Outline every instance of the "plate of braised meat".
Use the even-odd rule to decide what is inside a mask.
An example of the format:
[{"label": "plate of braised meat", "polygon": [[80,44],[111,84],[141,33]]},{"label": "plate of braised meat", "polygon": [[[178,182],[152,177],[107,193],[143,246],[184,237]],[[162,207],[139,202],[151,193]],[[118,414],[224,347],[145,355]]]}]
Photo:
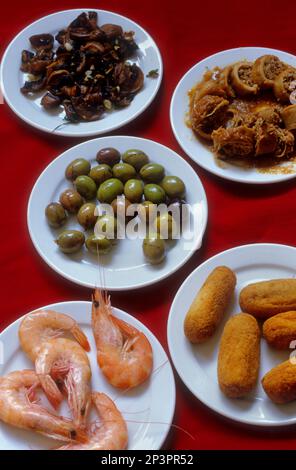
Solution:
[{"label": "plate of braised meat", "polygon": [[175,90],[171,104],[171,124],[177,140],[187,154],[201,166],[214,174],[233,181],[261,184],[279,182],[296,176],[296,56],[277,50],[255,47],[247,47],[223,51],[207,58],[195,65],[181,80]]},{"label": "plate of braised meat", "polygon": [[74,136],[88,136],[105,133],[121,127],[134,119],[147,108],[154,98],[159,88],[162,77],[162,60],[157,46],[149,34],[134,22],[117,14],[101,10],[90,11],[78,10],[68,10],[49,15],[31,24],[17,35],[8,47],[3,57],[1,68],[1,85],[4,97],[7,103],[18,116],[28,123],[41,130],[59,135]]}]

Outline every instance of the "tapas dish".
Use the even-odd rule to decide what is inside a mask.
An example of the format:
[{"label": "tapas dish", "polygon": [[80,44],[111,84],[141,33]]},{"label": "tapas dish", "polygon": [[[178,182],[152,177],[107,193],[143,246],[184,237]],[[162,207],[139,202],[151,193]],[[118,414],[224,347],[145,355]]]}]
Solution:
[{"label": "tapas dish", "polygon": [[1,87],[6,102],[19,117],[29,124],[43,131],[63,136],[91,136],[108,132],[124,125],[134,119],[148,107],[156,95],[162,79],[162,59],[156,44],[147,32],[134,22],[120,15],[102,10],[93,10],[89,12],[81,9],[76,9],[58,12],[39,19],[20,32],[12,41],[4,53],[1,65]]},{"label": "tapas dish", "polygon": [[171,308],[168,323],[168,343],[173,362],[181,378],[194,395],[212,409],[224,416],[244,423],[261,426],[278,426],[295,424],[296,396],[296,368],[294,352],[296,342],[295,299],[295,271],[296,249],[290,246],[266,244],[255,244],[234,248],[221,253],[208,260],[196,269],[185,281],[177,293]]},{"label": "tapas dish", "polygon": [[[170,149],[155,142],[140,138],[123,136],[113,136],[90,140],[70,149],[55,159],[42,173],[35,184],[30,197],[27,216],[30,236],[36,249],[45,262],[61,275],[72,281],[84,286],[93,287],[101,282],[98,275],[98,254],[100,254],[100,263],[105,269],[105,285],[108,290],[123,290],[139,288],[156,283],[170,275],[182,266],[201,245],[207,221],[207,202],[205,193],[199,178],[187,162]],[[166,199],[168,194],[184,196],[184,185],[186,189],[186,202],[191,211],[188,215],[189,222],[186,227],[182,227],[181,238],[173,240],[163,240],[171,234],[152,236],[158,229],[158,219],[155,219],[154,230],[146,239],[147,229],[141,218],[146,211],[145,204],[153,199],[155,203]],[[102,230],[110,231],[110,239],[99,233],[94,237],[93,225],[96,221],[94,210],[96,195],[109,206],[119,194],[119,200],[123,189],[126,197],[123,202],[133,200],[138,208],[140,203],[139,215],[124,227],[122,240],[117,234],[117,240],[112,238],[116,223],[120,226],[118,217],[104,215],[98,222]],[[115,163],[112,167],[103,162],[110,161],[110,155],[119,161],[121,156],[134,164]],[[137,171],[134,166],[140,157],[142,163],[149,158],[149,163]],[[164,170],[167,176],[181,175],[176,179],[165,178]],[[169,216],[168,225],[168,229],[174,223]],[[77,171],[88,172],[89,176],[85,174],[77,175]],[[101,165],[98,173],[97,154]],[[75,188],[70,186],[75,175]],[[98,184],[104,177],[109,177],[102,184]],[[124,183],[120,180],[135,176]],[[138,171],[142,172],[142,176],[137,179]],[[142,197],[145,189],[147,200]],[[143,234],[137,227],[144,228]],[[77,211],[78,220],[73,212]],[[144,186],[142,177],[146,182]],[[101,207],[101,201],[97,207]]]},{"label": "tapas dish", "polygon": [[189,156],[203,167],[215,174],[234,181],[261,184],[281,181],[294,177],[296,152],[295,147],[296,109],[295,99],[296,79],[295,57],[287,53],[271,49],[254,47],[234,49],[218,53],[200,62],[185,75],[176,88],[171,103],[171,122],[176,138]]},{"label": "tapas dish", "polygon": [[[0,401],[1,405],[0,420],[1,449],[10,450],[42,449],[85,450],[159,449],[169,431],[175,408],[175,386],[172,370],[167,357],[159,342],[145,326],[125,312],[111,307],[110,299],[104,291],[95,290],[92,302],[65,302],[43,307],[20,318],[1,333],[0,338],[5,347],[5,360],[0,369]],[[106,334],[107,329],[112,329],[113,335]]]}]

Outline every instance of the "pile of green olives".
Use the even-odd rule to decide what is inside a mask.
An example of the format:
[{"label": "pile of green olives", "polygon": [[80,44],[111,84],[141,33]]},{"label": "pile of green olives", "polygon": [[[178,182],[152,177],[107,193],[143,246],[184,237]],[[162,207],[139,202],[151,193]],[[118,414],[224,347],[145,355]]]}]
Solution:
[{"label": "pile of green olives", "polygon": [[[55,241],[62,252],[68,254],[78,252],[84,245],[90,253],[96,253],[105,254],[110,252],[116,238],[117,228],[121,222],[119,213],[125,213],[125,223],[135,217],[146,221],[153,215],[154,219],[153,224],[155,232],[149,234],[143,241],[143,253],[147,260],[153,264],[162,262],[166,254],[165,240],[172,238],[175,221],[171,215],[157,215],[157,205],[173,203],[178,208],[183,204],[186,193],[185,184],[179,176],[166,175],[165,168],[161,164],[152,162],[142,150],[130,149],[121,154],[117,149],[109,147],[100,149],[96,155],[94,164],[88,160],[82,157],[77,158],[69,163],[65,170],[65,177],[70,186],[62,192],[59,198],[59,202],[51,202],[45,209],[45,215],[48,223],[53,229],[58,229],[64,226],[72,215],[76,219],[82,230],[65,229],[61,232]],[[113,210],[113,216],[103,215],[99,218],[95,208],[98,203],[111,205]],[[131,204],[137,204],[137,209],[132,216],[126,212]],[[168,228],[165,234],[162,229],[162,222],[166,222]],[[94,228],[99,226],[107,229],[99,233]]]}]

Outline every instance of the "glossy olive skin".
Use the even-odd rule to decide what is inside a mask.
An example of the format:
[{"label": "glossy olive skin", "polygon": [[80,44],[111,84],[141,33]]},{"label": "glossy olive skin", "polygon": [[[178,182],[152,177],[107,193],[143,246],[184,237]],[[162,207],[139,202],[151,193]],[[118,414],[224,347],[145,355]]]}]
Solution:
[{"label": "glossy olive skin", "polygon": [[146,258],[151,264],[157,264],[163,261],[165,257],[165,244],[164,240],[160,238],[157,234],[151,234],[150,236],[144,239],[143,244],[143,251]]},{"label": "glossy olive skin", "polygon": [[97,220],[97,216],[95,214],[96,205],[93,203],[84,203],[80,208],[77,215],[77,219],[80,225],[86,230],[92,228],[95,224]]},{"label": "glossy olive skin", "polygon": [[122,158],[123,162],[129,164],[134,167],[137,172],[139,172],[142,167],[148,163],[149,163],[149,158],[143,151],[135,149],[130,149],[123,153]]},{"label": "glossy olive skin", "polygon": [[155,204],[160,204],[165,202],[166,200],[166,196],[165,192],[162,187],[156,184],[146,184],[144,188],[144,195],[146,200],[150,201]]},{"label": "glossy olive skin", "polygon": [[99,188],[97,192],[97,197],[100,202],[105,203],[111,204],[112,202],[117,196],[122,194],[124,190],[124,188],[123,184],[119,179],[115,178],[110,178],[102,183]]},{"label": "glossy olive skin", "polygon": [[106,164],[112,167],[116,164],[120,162],[121,158],[121,154],[120,153],[117,149],[113,148],[109,147],[111,148],[104,148],[98,151],[96,158],[97,162],[101,164]]},{"label": "glossy olive skin", "polygon": [[172,176],[168,175],[170,176],[165,176],[161,182],[161,186],[165,191],[167,195],[170,199],[178,198],[182,199],[185,195],[186,190],[184,182],[177,176]]},{"label": "glossy olive skin", "polygon": [[136,172],[135,168],[131,165],[126,163],[119,163],[115,165],[114,165],[112,171],[113,169],[113,174],[115,178],[117,178],[124,183],[130,179],[135,178],[136,176]]},{"label": "glossy olive skin", "polygon": [[127,199],[132,203],[136,203],[141,201],[143,196],[144,186],[142,181],[141,180],[133,179],[129,179],[125,184],[124,189],[124,193]]},{"label": "glossy olive skin", "polygon": [[62,226],[66,221],[67,219],[67,215],[63,206],[59,203],[54,202],[49,204],[48,205],[45,210],[45,215],[47,219],[49,225],[54,228],[58,228]]},{"label": "glossy olive skin", "polygon": [[154,220],[156,216],[157,207],[158,206],[150,201],[143,201],[142,203],[138,205],[138,214],[140,219],[148,225],[149,224]]},{"label": "glossy olive skin", "polygon": [[65,171],[65,177],[70,180],[73,181],[79,176],[84,175],[88,175],[89,172],[91,167],[90,163],[86,160],[87,159],[79,158],[71,162],[67,167]]},{"label": "glossy olive skin", "polygon": [[113,176],[112,170],[110,166],[106,164],[99,164],[92,168],[89,173],[89,177],[93,179],[98,186],[108,179],[112,178]]},{"label": "glossy olive skin", "polygon": [[92,180],[89,176],[83,175],[78,177],[77,177],[74,184],[79,194],[87,200],[91,200],[92,199],[96,196],[97,188],[95,183],[93,179]]},{"label": "glossy olive skin", "polygon": [[59,247],[62,252],[68,254],[74,253],[79,251],[83,245],[85,241],[85,237],[83,233],[79,231],[75,230],[64,230],[59,236],[57,240],[55,240],[55,241]]},{"label": "glossy olive skin", "polygon": [[163,166],[159,164],[155,163],[148,163],[142,167],[140,171],[140,175],[143,180],[148,183],[159,183],[164,177],[165,171]]},{"label": "glossy olive skin", "polygon": [[93,234],[87,238],[85,243],[86,247],[91,253],[96,254],[106,254],[111,251],[112,246],[112,242],[107,238],[103,236],[97,236]]},{"label": "glossy olive skin", "polygon": [[95,229],[95,232],[96,236],[103,236],[109,239],[116,239],[117,231],[117,218],[110,214],[104,214],[98,218]]},{"label": "glossy olive skin", "polygon": [[160,237],[164,239],[172,239],[173,235],[177,229],[176,222],[173,218],[169,213],[163,213],[165,214],[158,215],[154,223],[155,224],[155,228]]},{"label": "glossy olive skin", "polygon": [[118,196],[117,198],[112,201],[111,205],[115,216],[120,218],[121,220],[125,218],[126,222],[127,221],[131,220],[132,216],[128,216],[127,214],[127,210],[131,203],[123,194],[122,196]]},{"label": "glossy olive skin", "polygon": [[77,212],[84,202],[82,196],[76,191],[73,189],[69,188],[62,192],[59,199],[62,205],[69,213],[73,214],[77,213]]}]

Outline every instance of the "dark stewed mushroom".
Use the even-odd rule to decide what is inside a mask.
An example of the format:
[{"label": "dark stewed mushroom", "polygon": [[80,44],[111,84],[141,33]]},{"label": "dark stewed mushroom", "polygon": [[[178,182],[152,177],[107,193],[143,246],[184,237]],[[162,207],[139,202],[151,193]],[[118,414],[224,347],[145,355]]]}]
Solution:
[{"label": "dark stewed mushroom", "polygon": [[37,50],[39,49],[46,50],[50,50],[53,48],[54,38],[51,34],[41,34],[37,35],[34,35],[29,38],[31,44],[33,48]]},{"label": "dark stewed mushroom", "polygon": [[121,26],[112,24],[105,24],[99,27],[97,13],[90,12],[81,14],[55,36],[58,46],[54,51],[54,37],[50,34],[35,35],[30,38],[31,44],[35,52],[27,51],[22,52],[21,70],[36,76],[36,81],[26,82],[21,91],[26,94],[45,88],[46,92],[41,101],[45,109],[51,109],[61,104],[64,108],[67,119],[72,122],[97,120],[107,111],[129,105],[136,94],[143,86],[144,76],[140,68],[127,62],[133,55],[138,46],[134,40],[134,32],[124,32]]},{"label": "dark stewed mushroom", "polygon": [[42,97],[41,101],[41,105],[44,106],[45,109],[51,109],[55,108],[61,104],[61,100],[59,96],[54,95],[50,92],[48,92]]},{"label": "dark stewed mushroom", "polygon": [[100,28],[104,33],[107,39],[113,39],[119,36],[122,36],[123,34],[123,30],[121,26],[113,24],[105,24],[100,27]]},{"label": "dark stewed mushroom", "polygon": [[45,78],[43,77],[39,78],[41,79],[36,80],[26,81],[22,88],[21,87],[21,92],[26,95],[27,94],[37,92],[43,89],[45,84]]}]

